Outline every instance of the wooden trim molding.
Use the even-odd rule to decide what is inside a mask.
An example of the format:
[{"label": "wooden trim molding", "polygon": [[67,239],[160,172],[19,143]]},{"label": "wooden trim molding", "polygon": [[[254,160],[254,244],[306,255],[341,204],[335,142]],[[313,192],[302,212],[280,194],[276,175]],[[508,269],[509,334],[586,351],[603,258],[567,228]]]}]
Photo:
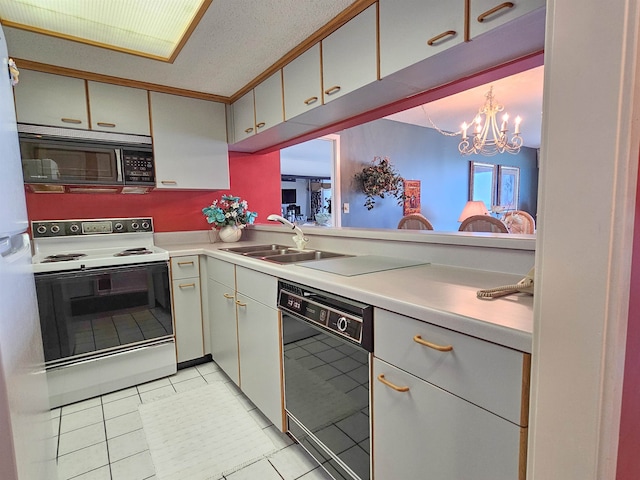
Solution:
[{"label": "wooden trim molding", "polygon": [[207,100],[225,103],[230,103],[229,97],[227,97],[162,85],[111,76],[59,66],[47,64],[19,58],[14,58],[19,68],[60,75],[123,86],[143,89],[151,91]]},{"label": "wooden trim molding", "polygon": [[520,425],[524,427],[528,427],[530,397],[531,371],[531,355],[527,353],[523,354],[522,375],[521,407]]},{"label": "wooden trim molding", "polygon": [[378,0],[356,0],[353,4],[344,10],[330,21],[311,35],[304,41],[291,50],[266,70],[230,97],[230,103],[234,102],[267,78],[299,56],[342,26],[373,4]]},{"label": "wooden trim molding", "polygon": [[169,63],[173,63],[183,48],[186,44],[193,32],[200,22],[202,18],[211,4],[213,0],[204,0],[199,10],[195,14],[193,19],[180,40],[176,46],[173,52],[169,58],[163,61],[165,61]]}]

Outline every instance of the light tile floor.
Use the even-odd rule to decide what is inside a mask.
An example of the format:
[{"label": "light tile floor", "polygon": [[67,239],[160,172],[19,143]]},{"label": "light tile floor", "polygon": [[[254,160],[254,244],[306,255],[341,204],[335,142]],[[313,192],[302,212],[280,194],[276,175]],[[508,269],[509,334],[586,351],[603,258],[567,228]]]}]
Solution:
[{"label": "light tile floor", "polygon": [[312,460],[304,450],[267,420],[220,369],[213,361],[179,371],[175,375],[52,410],[52,421],[57,443],[57,459],[59,480],[138,480],[155,479],[155,472],[143,429],[138,407],[141,403],[145,403],[217,381],[223,381],[245,407],[246,414],[252,416],[279,449],[274,455],[250,465],[224,478],[228,480],[330,480],[330,476]]}]

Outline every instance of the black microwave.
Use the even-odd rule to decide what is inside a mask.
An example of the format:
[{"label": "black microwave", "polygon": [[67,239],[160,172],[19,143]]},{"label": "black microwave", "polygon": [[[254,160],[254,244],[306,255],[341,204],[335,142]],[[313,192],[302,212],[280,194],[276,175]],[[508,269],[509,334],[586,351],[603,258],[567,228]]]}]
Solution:
[{"label": "black microwave", "polygon": [[155,170],[151,138],[146,136],[121,134],[19,124],[18,126],[24,183],[31,192],[126,193],[145,193],[155,186]]}]

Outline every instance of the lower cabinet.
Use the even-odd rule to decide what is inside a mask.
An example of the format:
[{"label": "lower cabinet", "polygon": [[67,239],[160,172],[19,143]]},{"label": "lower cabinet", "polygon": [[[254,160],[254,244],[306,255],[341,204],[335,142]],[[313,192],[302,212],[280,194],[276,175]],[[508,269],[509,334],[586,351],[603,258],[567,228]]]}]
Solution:
[{"label": "lower cabinet", "polygon": [[198,256],[171,257],[171,270],[173,301],[173,315],[174,319],[177,356],[178,363],[199,358],[204,355],[200,281],[199,272]]},{"label": "lower cabinet", "polygon": [[233,380],[264,415],[278,428],[283,429],[283,407],[281,353],[280,314],[276,307],[277,278],[249,269],[209,257],[207,261],[208,283],[208,294],[212,356],[225,373]]},{"label": "lower cabinet", "polygon": [[235,265],[230,263],[212,258],[207,258],[207,267],[208,283],[207,290],[210,331],[210,340],[212,357],[220,367],[231,379],[236,385],[240,384],[236,307],[235,274]]},{"label": "lower cabinet", "polygon": [[[521,435],[526,434],[526,430],[483,409],[471,403],[378,359],[374,359],[373,422],[374,478],[379,479],[428,480],[520,480],[519,469]],[[387,386],[376,380],[380,374],[394,386]]]},{"label": "lower cabinet", "polygon": [[373,401],[372,418],[373,430],[374,472],[376,480],[389,478],[443,480],[525,480],[526,464],[530,364],[530,355],[419,320],[380,309],[375,310],[376,333],[374,350],[372,394]]},{"label": "lower cabinet", "polygon": [[280,355],[279,311],[242,294],[238,293],[238,328],[241,389],[266,417],[279,428],[282,428],[282,391]]}]

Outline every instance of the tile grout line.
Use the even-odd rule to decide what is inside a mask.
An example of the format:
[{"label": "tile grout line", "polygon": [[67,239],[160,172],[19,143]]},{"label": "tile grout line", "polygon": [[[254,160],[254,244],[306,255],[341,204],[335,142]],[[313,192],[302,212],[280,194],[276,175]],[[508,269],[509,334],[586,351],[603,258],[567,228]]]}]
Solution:
[{"label": "tile grout line", "polygon": [[105,437],[105,442],[107,453],[107,463],[109,471],[109,478],[112,479],[112,473],[110,456],[109,447],[108,436],[106,426],[106,420],[104,410],[104,404],[103,397],[101,394],[100,399],[100,401],[102,413],[103,421],[103,426]]}]

